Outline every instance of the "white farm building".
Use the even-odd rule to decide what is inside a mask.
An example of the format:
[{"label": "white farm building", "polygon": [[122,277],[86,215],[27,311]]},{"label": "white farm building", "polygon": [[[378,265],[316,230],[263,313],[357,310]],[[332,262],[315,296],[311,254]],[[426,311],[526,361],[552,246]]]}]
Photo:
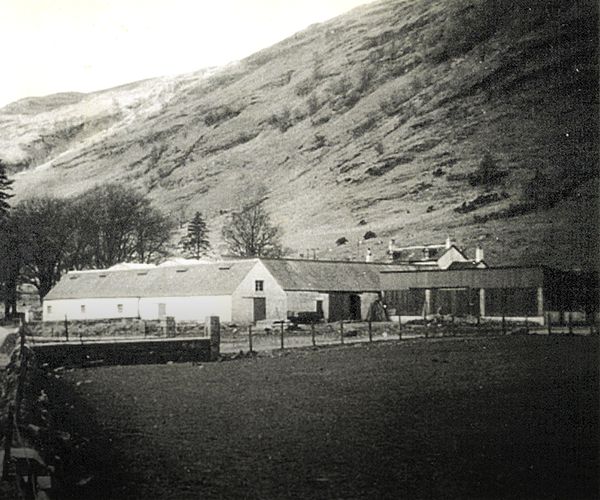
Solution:
[{"label": "white farm building", "polygon": [[380,297],[380,270],[390,265],[369,263],[254,258],[230,261],[87,271],[72,271],[66,274],[44,298],[43,321],[92,320],[114,318],[138,318],[152,320],[172,316],[178,321],[196,320],[201,322],[208,316],[219,316],[222,322],[249,323],[264,320],[277,320],[304,313],[314,314],[330,321],[365,318],[372,303]]}]

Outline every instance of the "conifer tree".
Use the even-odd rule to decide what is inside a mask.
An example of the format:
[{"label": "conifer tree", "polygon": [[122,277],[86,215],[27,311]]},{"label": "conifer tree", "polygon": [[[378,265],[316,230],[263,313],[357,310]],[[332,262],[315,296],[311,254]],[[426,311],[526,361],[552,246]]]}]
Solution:
[{"label": "conifer tree", "polygon": [[9,179],[6,172],[6,167],[4,163],[0,159],[0,220],[6,217],[8,214],[10,206],[7,200],[9,200],[13,195],[9,193],[12,189],[13,180]]},{"label": "conifer tree", "polygon": [[192,220],[188,223],[187,230],[187,234],[182,238],[181,243],[183,249],[187,256],[198,260],[211,247],[208,238],[208,231],[206,223],[200,212],[196,212]]}]

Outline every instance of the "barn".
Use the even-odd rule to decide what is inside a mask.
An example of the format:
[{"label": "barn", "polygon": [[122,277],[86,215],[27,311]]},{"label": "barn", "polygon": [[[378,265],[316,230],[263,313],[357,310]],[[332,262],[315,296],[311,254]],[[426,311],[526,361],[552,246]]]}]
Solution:
[{"label": "barn", "polygon": [[403,321],[419,318],[428,318],[435,315],[470,316],[492,319],[503,318],[517,320],[524,319],[544,323],[550,313],[553,320],[564,321],[566,316],[587,321],[598,308],[597,276],[593,273],[557,270],[542,266],[503,266],[480,268],[457,263],[445,269],[409,270],[389,269],[381,271],[381,286],[385,303],[392,314],[401,317]]},{"label": "barn", "polygon": [[285,259],[254,259],[194,263],[84,271],[71,271],[62,278],[44,299],[43,321],[90,320],[117,318],[138,318],[150,320],[174,317],[176,321],[203,321],[206,316],[219,316],[222,322],[247,323],[311,314],[329,321],[364,318],[373,302],[380,297],[379,273],[387,264]]}]

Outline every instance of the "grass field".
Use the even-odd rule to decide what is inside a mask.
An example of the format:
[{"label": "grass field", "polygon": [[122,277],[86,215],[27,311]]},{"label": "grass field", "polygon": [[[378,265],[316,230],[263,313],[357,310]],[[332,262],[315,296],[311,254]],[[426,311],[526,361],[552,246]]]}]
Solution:
[{"label": "grass field", "polygon": [[307,498],[596,498],[598,494],[598,338],[532,336],[393,342],[289,352],[278,356],[199,365],[186,364],[95,368],[68,372],[49,389],[55,417],[80,445],[65,461],[75,480],[84,479],[85,486],[73,487],[69,494],[78,499]]}]

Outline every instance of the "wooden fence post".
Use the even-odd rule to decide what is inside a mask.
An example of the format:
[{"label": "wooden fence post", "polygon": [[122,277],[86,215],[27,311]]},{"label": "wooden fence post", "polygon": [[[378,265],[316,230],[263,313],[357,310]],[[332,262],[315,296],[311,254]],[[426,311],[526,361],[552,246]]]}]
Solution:
[{"label": "wooden fence post", "polygon": [[343,320],[341,320],[340,323],[340,334],[341,344],[344,344],[344,329]]},{"label": "wooden fence post", "polygon": [[14,418],[14,410],[13,403],[9,403],[8,408],[8,416],[7,423],[4,435],[4,456],[2,468],[2,480],[7,481],[9,480],[9,466],[11,458],[12,438],[13,434]]},{"label": "wooden fence post", "polygon": [[525,331],[528,336],[529,333],[528,314],[528,313],[526,310],[525,317]]},{"label": "wooden fence post", "polygon": [[311,322],[311,333],[312,345],[315,346],[316,346],[315,331],[315,327],[314,323]]},{"label": "wooden fence post", "polygon": [[502,334],[506,336],[506,289],[503,289],[502,296]]},{"label": "wooden fence post", "polygon": [[572,315],[572,311],[569,311],[568,314],[568,329],[569,335],[573,335],[573,330]]},{"label": "wooden fence post", "polygon": [[25,381],[25,377],[27,368],[27,356],[25,350],[25,332],[22,326],[19,329],[20,341],[19,364],[19,371],[17,377],[17,384],[15,394],[15,420],[18,421],[21,409],[21,402],[23,398],[23,393]]},{"label": "wooden fence post", "polygon": [[399,335],[399,339],[402,340],[402,318],[400,310],[398,313]]},{"label": "wooden fence post", "polygon": [[548,335],[552,335],[551,314],[549,310],[546,314],[547,314],[547,327]]},{"label": "wooden fence post", "polygon": [[369,342],[372,342],[372,322],[370,318],[368,321],[368,332]]},{"label": "wooden fence post", "polygon": [[252,332],[252,325],[249,325],[248,329],[249,345],[249,352],[252,353],[253,351]]},{"label": "wooden fence post", "polygon": [[283,351],[284,347],[284,323],[282,320],[280,328],[280,334],[281,348]]},{"label": "wooden fence post", "polygon": [[64,328],[66,340],[67,342],[69,341],[69,337],[68,326],[67,316],[65,314],[64,324]]},{"label": "wooden fence post", "polygon": [[217,361],[220,356],[220,320],[219,316],[207,316],[205,319],[205,336],[208,336],[210,339],[210,361]]}]

